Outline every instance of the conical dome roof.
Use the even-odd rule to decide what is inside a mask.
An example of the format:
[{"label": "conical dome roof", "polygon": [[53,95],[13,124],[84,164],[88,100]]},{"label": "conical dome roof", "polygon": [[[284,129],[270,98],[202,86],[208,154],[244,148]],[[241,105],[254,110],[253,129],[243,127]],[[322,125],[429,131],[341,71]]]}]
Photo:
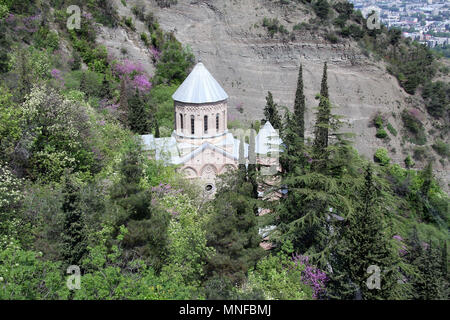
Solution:
[{"label": "conical dome roof", "polygon": [[200,61],[177,90],[172,96],[173,100],[186,103],[193,103],[195,104],[216,102],[228,99],[228,96],[220,85]]}]

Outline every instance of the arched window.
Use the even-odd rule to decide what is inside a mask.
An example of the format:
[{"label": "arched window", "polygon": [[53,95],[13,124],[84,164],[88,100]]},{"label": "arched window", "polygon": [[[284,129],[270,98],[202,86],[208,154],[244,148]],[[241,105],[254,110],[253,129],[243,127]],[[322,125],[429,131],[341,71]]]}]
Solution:
[{"label": "arched window", "polygon": [[216,117],[216,131],[219,131],[219,115],[217,112]]},{"label": "arched window", "polygon": [[184,115],[180,114],[180,127],[183,131],[184,126],[183,121],[183,116]]},{"label": "arched window", "polygon": [[208,131],[208,117],[206,114],[204,117],[204,132],[207,133]]},{"label": "arched window", "polygon": [[194,119],[194,115],[191,115],[191,133],[192,135],[195,134]]}]

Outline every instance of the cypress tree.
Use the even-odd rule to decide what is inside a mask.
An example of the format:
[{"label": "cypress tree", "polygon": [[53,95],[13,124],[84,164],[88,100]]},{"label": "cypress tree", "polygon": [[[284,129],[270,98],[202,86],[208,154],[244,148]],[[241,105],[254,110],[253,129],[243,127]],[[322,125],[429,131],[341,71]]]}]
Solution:
[{"label": "cypress tree", "polygon": [[18,78],[18,83],[19,101],[21,102],[25,100],[25,96],[30,93],[31,89],[32,80],[31,75],[31,68],[29,60],[29,57],[23,49],[18,52],[17,66],[19,79]]},{"label": "cypress tree", "polygon": [[433,176],[432,163],[431,160],[423,170],[422,169],[421,176],[423,180],[424,181],[420,190],[423,196],[426,197],[427,197],[429,192],[431,188],[431,184],[433,179]]},{"label": "cypress tree", "polygon": [[155,138],[159,138],[160,137],[159,124],[157,117],[155,115],[154,120],[154,124],[155,134]]},{"label": "cypress tree", "polygon": [[305,102],[305,97],[303,91],[303,82],[302,69],[302,65],[300,65],[298,78],[296,94],[295,98],[294,109],[295,131],[300,138],[304,140],[305,128],[305,119],[304,121],[306,107]]},{"label": "cypress tree", "polygon": [[329,99],[327,81],[327,63],[325,62],[323,70],[323,75],[322,79],[320,97],[320,101],[317,114],[315,126],[315,138],[313,146],[313,150],[315,161],[315,168],[319,170],[323,169],[326,165],[326,161],[328,156],[327,147],[328,149],[328,141],[330,124],[331,110]]},{"label": "cypress tree", "polygon": [[87,236],[85,231],[85,227],[83,213],[80,207],[80,188],[74,180],[68,175],[66,175],[63,181],[64,189],[64,200],[62,208],[64,215],[64,233],[62,234],[63,246],[63,258],[68,265],[78,265],[87,251]]},{"label": "cypress tree", "polygon": [[239,163],[238,166],[239,170],[243,176],[244,177],[246,177],[246,166],[245,151],[245,147],[244,138],[243,135],[240,139],[239,148],[239,160],[238,158]]},{"label": "cypress tree", "polygon": [[128,107],[129,111],[128,118],[130,129],[134,132],[140,134],[145,134],[147,131],[147,114],[144,102],[141,97],[141,95],[138,89],[136,89],[135,92],[129,100],[128,103]]},{"label": "cypress tree", "polygon": [[76,50],[73,50],[73,57],[72,55],[73,61],[71,65],[71,70],[76,71],[74,70],[79,70],[81,67],[81,58],[79,54]]},{"label": "cypress tree", "polygon": [[128,95],[125,80],[123,76],[120,83],[119,108],[120,108],[120,119],[123,125],[127,126],[128,124],[128,115],[129,111],[128,102]]},{"label": "cypress tree", "polygon": [[100,95],[103,99],[107,99],[108,100],[112,99],[112,95],[110,87],[109,82],[106,78],[106,73],[103,78],[101,89],[101,91]]},{"label": "cypress tree", "polygon": [[258,185],[257,180],[256,159],[256,151],[255,130],[251,127],[249,140],[248,161],[248,179],[249,181],[252,185],[252,198],[257,199],[258,197]]},{"label": "cypress tree", "polygon": [[82,71],[80,82],[80,88],[79,86],[80,91],[84,92],[86,95],[86,97],[90,97],[89,96],[90,91],[87,84],[87,80],[85,71]]},{"label": "cypress tree", "polygon": [[430,204],[428,195],[432,185],[433,177],[432,162],[429,162],[425,168],[421,171],[420,176],[423,180],[423,183],[417,195],[417,204],[416,208],[419,214],[421,214],[423,219],[428,222],[432,222],[435,220],[432,214],[432,209]]},{"label": "cypress tree", "polygon": [[278,104],[274,103],[272,94],[269,90],[266,99],[266,105],[264,109],[265,120],[270,122],[274,128],[280,130],[281,128],[281,118],[279,114],[278,115],[277,105]]},{"label": "cypress tree", "polygon": [[305,163],[303,139],[298,134],[297,125],[295,119],[295,115],[291,114],[288,109],[285,114],[284,120],[284,124],[282,132],[282,137],[284,148],[283,146],[284,152],[280,154],[280,164],[285,175],[293,172],[295,168],[303,168]]}]

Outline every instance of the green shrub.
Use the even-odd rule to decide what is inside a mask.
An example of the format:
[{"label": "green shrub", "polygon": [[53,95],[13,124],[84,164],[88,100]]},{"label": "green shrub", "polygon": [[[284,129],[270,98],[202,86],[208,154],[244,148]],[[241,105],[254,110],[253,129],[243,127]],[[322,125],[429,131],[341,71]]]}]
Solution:
[{"label": "green shrub", "polygon": [[313,4],[313,8],[316,14],[320,19],[325,20],[327,19],[330,12],[330,6],[327,0],[318,0]]},{"label": "green shrub", "polygon": [[346,23],[347,19],[346,17],[339,15],[338,18],[335,19],[333,23],[335,25],[341,28],[345,28]]},{"label": "green shrub", "polygon": [[57,32],[55,31],[51,31],[46,27],[41,27],[35,35],[35,46],[38,48],[42,48],[49,49],[51,53],[52,52],[53,52],[59,48],[59,37]]},{"label": "green shrub", "polygon": [[143,5],[138,5],[140,6],[133,6],[132,11],[133,14],[141,21],[145,21],[145,9]]},{"label": "green shrub", "polygon": [[135,26],[131,17],[126,17],[128,18],[124,18],[124,24],[131,29],[131,30],[136,31],[136,30]]},{"label": "green shrub", "polygon": [[146,46],[149,46],[150,43],[148,37],[146,33],[141,33],[141,37],[140,35],[142,41],[144,42]]},{"label": "green shrub", "polygon": [[450,85],[447,83],[441,81],[433,82],[430,81],[425,85],[422,93],[422,97],[424,98],[427,110],[429,114],[436,118],[439,118],[444,116],[448,113],[450,104]]},{"label": "green shrub", "polygon": [[382,115],[377,114],[377,116],[375,117],[373,121],[376,128],[381,129],[379,128],[383,128],[383,120],[381,116]]},{"label": "green shrub", "polygon": [[432,147],[440,156],[445,157],[449,157],[450,155],[450,148],[448,144],[441,140],[437,140],[432,146]]},{"label": "green shrub", "polygon": [[386,138],[388,136],[386,131],[382,128],[381,128],[377,130],[376,137],[382,139]]},{"label": "green shrub", "polygon": [[262,25],[264,27],[268,30],[270,36],[273,37],[276,33],[287,34],[289,33],[287,29],[282,25],[280,23],[278,19],[276,18],[272,18],[272,19],[265,17],[264,17]]},{"label": "green shrub", "polygon": [[389,158],[387,149],[383,148],[378,148],[374,155],[374,161],[384,166],[389,164],[390,162],[390,158]]},{"label": "green shrub", "polygon": [[326,39],[332,43],[334,44],[339,42],[339,40],[337,36],[333,33],[329,33],[327,34],[326,35]]},{"label": "green shrub", "polygon": [[415,164],[410,155],[409,155],[405,158],[404,162],[407,168],[415,167],[414,166]]},{"label": "green shrub", "polygon": [[194,56],[189,46],[183,48],[181,44],[175,39],[173,39],[164,43],[161,56],[156,67],[155,79],[157,83],[167,83],[171,84],[176,83],[180,83],[187,77],[189,69],[194,63]]},{"label": "green shrub", "polygon": [[397,136],[397,134],[398,134],[396,129],[389,123],[388,122],[387,126],[386,126],[389,131],[392,135]]},{"label": "green shrub", "polygon": [[172,5],[176,5],[177,4],[177,0],[156,0],[157,3],[160,8],[168,8]]},{"label": "green shrub", "polygon": [[410,139],[411,142],[418,145],[423,145],[427,142],[424,126],[419,118],[417,109],[413,109],[407,110],[405,109],[402,113],[402,117],[403,123],[405,127],[412,135]]},{"label": "green shrub", "polygon": [[413,158],[418,161],[421,161],[426,160],[427,149],[426,147],[418,146],[414,148],[413,153]]}]

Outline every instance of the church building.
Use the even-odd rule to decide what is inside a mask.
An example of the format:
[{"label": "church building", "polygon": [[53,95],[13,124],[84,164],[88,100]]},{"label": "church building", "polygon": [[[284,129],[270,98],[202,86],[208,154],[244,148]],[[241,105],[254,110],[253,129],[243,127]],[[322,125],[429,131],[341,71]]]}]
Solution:
[{"label": "church building", "polygon": [[[237,169],[239,161],[240,140],[236,133],[234,134],[228,130],[227,118],[228,112],[228,95],[200,61],[173,95],[174,105],[174,130],[171,137],[156,138],[150,134],[141,136],[143,143],[144,151],[148,152],[150,157],[178,166],[180,171],[185,174],[187,178],[198,180],[204,187],[207,192],[215,192],[215,177],[229,170]],[[270,122],[266,122],[255,137],[255,144],[256,162],[274,170],[278,170],[278,155],[280,151],[281,140]],[[244,142],[244,156],[248,164],[248,153],[249,145]]]}]

